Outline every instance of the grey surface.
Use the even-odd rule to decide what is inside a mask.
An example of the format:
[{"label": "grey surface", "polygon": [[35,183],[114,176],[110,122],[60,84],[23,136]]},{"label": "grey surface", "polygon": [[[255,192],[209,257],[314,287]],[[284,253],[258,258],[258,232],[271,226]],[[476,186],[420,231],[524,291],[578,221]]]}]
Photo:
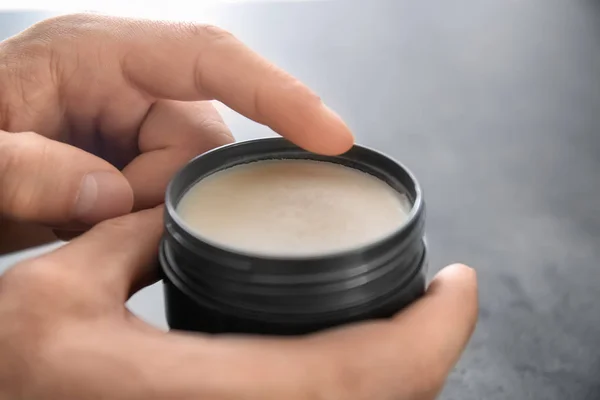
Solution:
[{"label": "grey surface", "polygon": [[[216,22],[234,31],[250,45],[315,88],[349,123],[361,142],[384,150],[409,165],[422,181],[429,204],[428,232],[434,268],[458,260],[469,263],[479,270],[481,301],[480,324],[469,347],[440,398],[447,400],[494,400],[498,399],[583,400],[600,399],[600,265],[600,3],[592,0],[421,0],[363,2],[351,1],[233,6],[220,15]],[[163,321],[159,287],[135,297],[132,309],[159,325]],[[268,131],[228,112],[226,118],[238,138],[266,135]],[[11,15],[0,17],[0,33],[14,28]]]}]

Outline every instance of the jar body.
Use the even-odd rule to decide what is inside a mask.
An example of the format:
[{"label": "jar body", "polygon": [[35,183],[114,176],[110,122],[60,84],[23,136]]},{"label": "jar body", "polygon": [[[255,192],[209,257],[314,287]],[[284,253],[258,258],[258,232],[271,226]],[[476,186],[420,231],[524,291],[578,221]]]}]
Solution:
[{"label": "jar body", "polygon": [[[160,258],[163,269],[163,284],[166,316],[169,327],[176,330],[193,331],[213,334],[226,333],[260,334],[269,335],[295,335],[311,333],[341,325],[359,321],[391,317],[424,294],[427,283],[428,260],[426,246],[424,241],[422,255],[414,266],[414,272],[402,282],[398,282],[397,288],[387,295],[357,306],[353,309],[338,310],[315,319],[301,318],[295,321],[293,316],[286,316],[255,313],[255,315],[241,315],[233,310],[221,309],[218,304],[209,302],[196,296],[193,288],[185,288],[185,283],[178,279],[169,265],[164,253],[166,245],[163,241]],[[395,268],[405,268],[392,259]]]}]

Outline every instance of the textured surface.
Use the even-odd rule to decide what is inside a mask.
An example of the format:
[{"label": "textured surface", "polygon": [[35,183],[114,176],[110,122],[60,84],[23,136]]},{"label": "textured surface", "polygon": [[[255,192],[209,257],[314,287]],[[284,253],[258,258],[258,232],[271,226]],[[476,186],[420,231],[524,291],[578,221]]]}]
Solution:
[{"label": "textured surface", "polygon": [[[479,270],[482,314],[477,332],[442,395],[442,400],[587,400],[600,399],[600,265],[600,48],[600,3],[593,0],[424,0],[420,1],[398,0],[362,2],[345,0],[340,2],[275,4],[234,6],[216,15],[216,22],[232,30],[257,50],[309,83],[348,121],[362,143],[385,150],[410,166],[422,181],[429,206],[428,229],[434,267],[458,260],[468,262]],[[163,324],[160,290],[156,286],[132,299],[131,307],[150,321]],[[270,134],[264,129],[228,112],[225,116],[239,139]],[[6,15],[0,18],[0,34],[5,35],[31,19]]]},{"label": "textured surface", "polygon": [[188,226],[207,239],[245,252],[284,256],[311,256],[335,253],[367,245],[391,234],[406,222],[410,206],[409,200],[383,181],[367,173],[341,165],[328,162],[300,160],[267,160],[232,167],[203,179],[187,191],[177,206],[178,213]]}]

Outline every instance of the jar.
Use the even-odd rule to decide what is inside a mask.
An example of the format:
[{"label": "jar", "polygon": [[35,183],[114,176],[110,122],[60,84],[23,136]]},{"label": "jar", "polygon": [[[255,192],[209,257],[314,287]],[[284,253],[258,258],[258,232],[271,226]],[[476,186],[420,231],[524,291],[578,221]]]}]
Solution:
[{"label": "jar", "polygon": [[[159,256],[163,280],[167,322],[171,329],[215,333],[235,333],[281,335],[304,334],[358,321],[390,317],[420,297],[426,289],[427,249],[424,233],[425,209],[422,191],[414,175],[399,163],[379,152],[356,144],[346,153],[336,156],[324,156],[308,152],[281,138],[266,138],[235,143],[218,148],[196,157],[174,176],[167,189],[165,203],[165,234],[160,246]],[[210,242],[191,232],[176,211],[178,203],[189,188],[208,175],[240,164],[271,159],[304,159],[330,162],[357,169],[377,177],[408,198],[411,206],[406,222],[392,233],[378,241],[346,251],[316,256],[290,257],[248,254]]]}]

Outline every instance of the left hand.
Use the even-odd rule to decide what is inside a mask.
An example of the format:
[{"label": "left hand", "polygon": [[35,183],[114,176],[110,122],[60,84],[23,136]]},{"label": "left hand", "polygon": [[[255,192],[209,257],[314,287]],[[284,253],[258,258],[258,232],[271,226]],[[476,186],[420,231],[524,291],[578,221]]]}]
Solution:
[{"label": "left hand", "polygon": [[132,314],[124,305],[130,295],[151,281],[156,271],[156,254],[163,227],[162,210],[158,208],[134,213],[104,222],[54,252],[20,264],[0,278],[0,399],[23,400],[201,400],[431,400],[436,397],[473,331],[477,317],[477,285],[475,271],[462,265],[453,265],[439,272],[423,297],[390,319],[351,324],[311,335],[281,338],[264,336],[194,334],[174,331],[166,333],[148,325]]},{"label": "left hand", "polygon": [[[327,154],[342,153],[352,145],[352,135],[339,117],[324,106],[318,97],[300,82],[254,53],[226,31],[212,26],[145,21],[84,14],[62,16],[44,21],[0,44],[0,253],[27,246],[36,238],[33,228],[40,225],[56,229],[62,233],[80,232],[101,221],[162,203],[165,188],[173,173],[195,156],[210,149],[233,141],[232,135],[209,100],[216,99],[251,119],[266,125],[307,150]],[[49,240],[45,231],[39,240]]]}]

